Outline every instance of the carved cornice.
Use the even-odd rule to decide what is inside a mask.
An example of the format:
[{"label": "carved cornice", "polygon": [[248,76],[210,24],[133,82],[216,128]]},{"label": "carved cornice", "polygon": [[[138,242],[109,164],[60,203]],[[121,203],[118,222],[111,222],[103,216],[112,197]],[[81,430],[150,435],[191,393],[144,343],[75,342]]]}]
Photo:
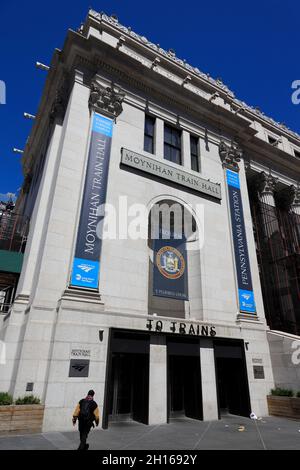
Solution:
[{"label": "carved cornice", "polygon": [[243,154],[241,148],[236,145],[235,146],[232,142],[231,146],[229,146],[223,141],[221,141],[219,145],[219,154],[223,163],[223,167],[226,167],[235,171],[239,171],[239,167],[238,163],[239,163]]},{"label": "carved cornice", "polygon": [[91,90],[90,94],[89,103],[90,108],[105,114],[115,119],[116,117],[120,115],[123,110],[122,103],[126,94],[120,89],[115,89],[114,86],[110,87],[104,87],[99,84],[94,80],[91,84]]},{"label": "carved cornice", "polygon": [[280,130],[295,138],[299,141],[300,135],[286,126],[284,123],[279,123],[272,118],[264,114],[261,110],[256,107],[251,106],[244,102],[236,98],[234,92],[225,85],[220,78],[214,79],[208,74],[204,73],[197,68],[192,66],[186,62],[186,60],[178,58],[172,48],[167,51],[161,48],[159,44],[154,44],[144,36],[142,36],[132,31],[131,27],[126,27],[118,22],[118,18],[114,16],[109,16],[102,12],[100,13],[90,8],[88,15],[101,23],[106,23],[120,32],[123,42],[127,41],[124,33],[144,46],[148,47],[154,52],[162,56],[185,69],[188,73],[192,73],[202,79],[208,84],[217,88],[228,96],[228,101],[232,104],[234,109],[238,108],[251,114],[253,118],[257,117]]},{"label": "carved cornice", "polygon": [[[103,71],[109,73],[111,79],[118,81],[122,81],[123,84],[127,84],[136,89],[142,91],[146,95],[150,95],[166,105],[176,106],[185,112],[189,113],[199,119],[199,111],[195,109],[195,107],[177,100],[175,93],[172,97],[161,92],[140,80],[133,74],[128,74],[121,70],[103,61],[101,57],[95,56],[92,61],[80,55],[76,55],[75,63],[77,67],[85,67],[86,84],[89,86],[93,82],[97,70]],[[217,130],[214,131],[215,135],[217,135]],[[93,78],[89,79],[90,74]],[[205,121],[201,120],[203,124]],[[117,88],[121,88],[118,85]]]},{"label": "carved cornice", "polygon": [[195,111],[195,107],[190,106],[187,104],[183,104],[178,100],[177,100],[175,94],[173,98],[172,98],[167,95],[157,91],[156,89],[146,84],[137,78],[133,75],[127,74],[119,69],[108,64],[100,59],[95,61],[95,63],[99,69],[103,70],[111,74],[115,77],[125,82],[131,86],[140,90],[147,94],[157,98],[162,102],[166,104],[179,107],[187,112],[192,113],[199,117],[199,113]]},{"label": "carved cornice", "polygon": [[229,89],[222,81],[220,78],[214,80],[209,74],[205,74],[196,67],[194,67],[189,64],[184,60],[177,57],[175,52],[172,48],[167,51],[161,48],[159,44],[155,44],[150,41],[144,36],[142,36],[134,32],[130,27],[126,27],[119,23],[117,18],[113,16],[109,16],[103,13],[96,12],[96,10],[89,10],[89,15],[94,18],[100,21],[104,21],[111,25],[117,29],[121,32],[125,33],[140,43],[165,57],[166,58],[185,68],[188,71],[194,73],[199,76],[203,78],[212,84],[219,87],[232,96],[235,96]]}]

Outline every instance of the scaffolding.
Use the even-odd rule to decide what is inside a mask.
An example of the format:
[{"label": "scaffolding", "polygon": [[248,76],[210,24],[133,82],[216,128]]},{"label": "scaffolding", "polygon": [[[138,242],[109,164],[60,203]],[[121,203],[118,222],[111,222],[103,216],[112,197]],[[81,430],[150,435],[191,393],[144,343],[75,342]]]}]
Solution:
[{"label": "scaffolding", "polygon": [[6,314],[10,311],[15,295],[19,277],[19,272],[10,272],[14,270],[10,261],[13,257],[17,256],[13,253],[23,254],[25,250],[29,226],[29,222],[28,218],[15,213],[6,206],[4,207],[0,206],[0,254],[3,261],[0,268],[0,314]]},{"label": "scaffolding", "polygon": [[24,252],[27,239],[29,225],[29,221],[27,217],[8,211],[0,211],[0,250],[3,250],[19,252]]}]

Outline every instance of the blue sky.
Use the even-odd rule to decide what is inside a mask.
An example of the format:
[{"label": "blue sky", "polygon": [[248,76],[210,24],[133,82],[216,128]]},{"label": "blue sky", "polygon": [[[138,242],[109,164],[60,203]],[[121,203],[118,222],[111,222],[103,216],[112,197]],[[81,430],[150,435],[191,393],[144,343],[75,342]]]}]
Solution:
[{"label": "blue sky", "polygon": [[35,69],[35,61],[49,63],[55,47],[61,48],[68,28],[76,29],[84,19],[90,6],[98,11],[117,14],[120,22],[145,36],[166,49],[173,48],[178,56],[215,78],[220,76],[224,83],[241,99],[253,106],[257,106],[268,115],[300,133],[300,105],[293,105],[291,99],[291,82],[300,79],[300,2],[296,0],[255,0],[244,2],[234,0],[220,1],[171,1],[153,0],[149,2],[122,0],[83,1],[55,0],[45,3],[34,1],[13,1],[2,0],[0,8],[1,27],[0,32],[0,48],[1,56],[0,79],[6,83],[6,105],[0,104],[0,194],[11,192],[15,193],[21,185],[23,178],[19,155],[12,153],[12,147],[24,148],[32,123],[23,118],[23,112],[36,113],[45,80],[46,73]]}]

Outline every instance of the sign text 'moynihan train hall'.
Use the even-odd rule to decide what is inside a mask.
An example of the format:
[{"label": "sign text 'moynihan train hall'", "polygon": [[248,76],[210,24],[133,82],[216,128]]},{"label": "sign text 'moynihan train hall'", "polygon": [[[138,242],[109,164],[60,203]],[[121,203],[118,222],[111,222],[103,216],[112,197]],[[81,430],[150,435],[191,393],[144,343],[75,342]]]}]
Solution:
[{"label": "sign text 'moynihan train hall'", "polygon": [[198,176],[165,163],[160,160],[156,160],[145,156],[124,148],[122,148],[121,161],[122,164],[170,181],[192,189],[199,192],[204,193],[214,198],[221,199],[221,189],[220,184],[214,183]]}]

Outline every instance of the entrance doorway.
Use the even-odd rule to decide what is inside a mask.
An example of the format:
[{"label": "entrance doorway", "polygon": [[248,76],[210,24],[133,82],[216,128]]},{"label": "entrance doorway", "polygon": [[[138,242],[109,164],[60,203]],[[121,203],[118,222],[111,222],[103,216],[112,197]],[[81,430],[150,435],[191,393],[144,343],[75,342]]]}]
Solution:
[{"label": "entrance doorway", "polygon": [[216,368],[217,384],[219,411],[219,415],[231,414],[249,417],[251,411],[250,408],[250,402],[246,364],[244,354],[244,344],[240,342],[232,343],[227,343],[215,343]]},{"label": "entrance doorway", "polygon": [[148,368],[149,360],[145,354],[129,354],[115,353],[112,358],[112,364],[111,395],[109,410],[109,415],[110,421],[131,420],[141,422],[146,424],[148,417],[148,396],[147,398],[149,369]]},{"label": "entrance doorway", "polygon": [[199,342],[195,343],[181,341],[177,339],[176,341],[170,339],[168,342],[168,418],[183,417],[185,416],[194,419],[200,420],[203,418],[202,405],[201,382],[200,365]]},{"label": "entrance doorway", "polygon": [[106,393],[107,402],[104,419],[107,427],[107,422],[126,421],[132,420],[146,424],[148,423],[149,385],[149,338],[144,335],[139,335],[117,332],[113,332],[112,336],[109,368],[108,385]]}]

